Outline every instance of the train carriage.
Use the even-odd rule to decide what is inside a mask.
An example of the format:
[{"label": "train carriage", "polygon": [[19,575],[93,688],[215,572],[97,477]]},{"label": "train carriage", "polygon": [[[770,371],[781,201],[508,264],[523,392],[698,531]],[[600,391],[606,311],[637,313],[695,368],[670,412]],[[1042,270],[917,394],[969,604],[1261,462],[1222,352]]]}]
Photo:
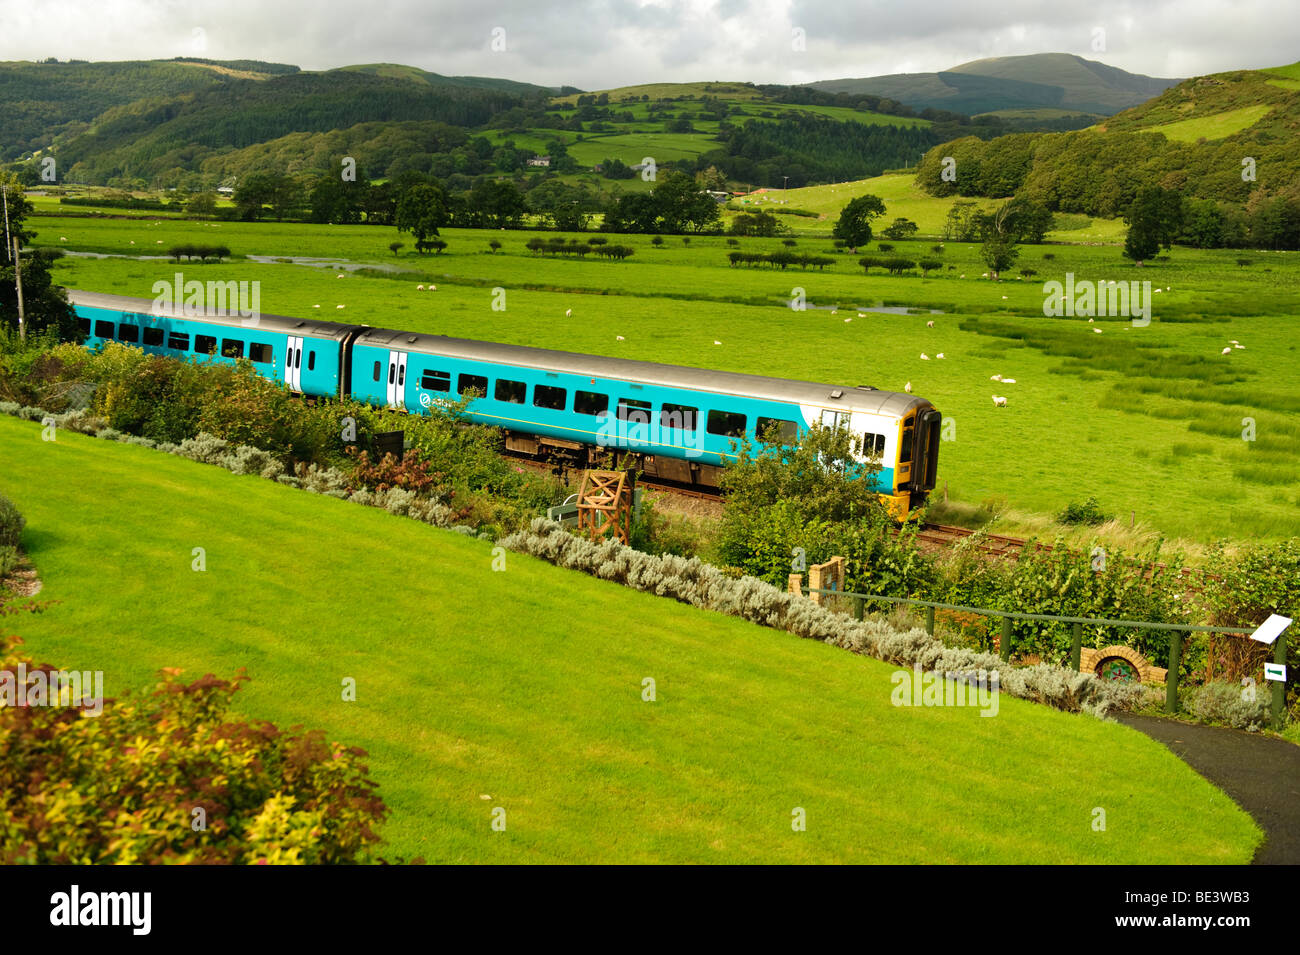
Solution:
[{"label": "train carriage", "polygon": [[260,375],[283,382],[290,391],[313,396],[336,396],[344,392],[344,345],[362,327],[268,315],[245,317],[236,312],[193,314],[182,305],[157,305],[153,300],[71,290],[67,295],[76,312],[88,347],[97,347],[111,340],[141,348],[147,353],[182,358],[198,358],[233,364],[238,358],[248,358]]}]

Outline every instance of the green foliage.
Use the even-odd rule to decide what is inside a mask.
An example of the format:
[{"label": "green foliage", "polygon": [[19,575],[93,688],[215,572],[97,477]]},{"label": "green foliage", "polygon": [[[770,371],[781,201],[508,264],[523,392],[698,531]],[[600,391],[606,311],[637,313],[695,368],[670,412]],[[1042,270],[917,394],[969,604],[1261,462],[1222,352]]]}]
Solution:
[{"label": "green foliage", "polygon": [[1269,725],[1271,718],[1271,695],[1266,691],[1256,690],[1253,694],[1241,686],[1222,682],[1209,682],[1190,691],[1182,701],[1185,709],[1203,721],[1254,732]]},{"label": "green foliage", "polygon": [[0,495],[0,547],[17,548],[20,542],[21,533],[25,525],[25,519],[19,512],[16,506],[5,495]]},{"label": "green foliage", "polygon": [[845,205],[832,231],[833,237],[844,240],[847,246],[853,251],[871,241],[872,235],[871,221],[876,218],[885,214],[885,203],[877,196],[865,194],[855,198]]},{"label": "green foliage", "polygon": [[[226,711],[244,676],[228,682],[210,675],[186,684],[176,670],[167,670],[151,696],[128,695],[105,705],[102,714],[86,718],[72,706],[13,706],[0,708],[0,855],[5,864],[335,864],[365,861],[370,848],[379,841],[375,829],[388,813],[363,762],[364,750],[325,742],[323,734],[233,720]],[[31,660],[17,653],[11,638],[0,638],[0,664],[15,673],[20,662],[36,670]],[[205,826],[195,826],[195,810],[202,810]]]},{"label": "green foliage", "polygon": [[1057,519],[1060,523],[1068,525],[1085,525],[1096,526],[1113,519],[1113,515],[1104,512],[1095,497],[1089,497],[1084,503],[1072,502],[1058,515]]}]

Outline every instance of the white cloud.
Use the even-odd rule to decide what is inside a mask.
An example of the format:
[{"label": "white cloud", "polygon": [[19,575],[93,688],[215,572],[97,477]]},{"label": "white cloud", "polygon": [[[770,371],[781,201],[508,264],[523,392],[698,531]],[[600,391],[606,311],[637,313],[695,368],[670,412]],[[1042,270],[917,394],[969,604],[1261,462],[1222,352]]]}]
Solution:
[{"label": "white cloud", "polygon": [[[487,4],[479,0],[315,0],[284,0],[0,0],[0,59],[147,59],[197,55],[218,59],[265,59],[319,69],[375,61],[407,63],[440,73],[498,76],[550,85],[569,84],[592,89],[637,83],[720,79],[791,82],[885,73],[941,70],[982,56],[1069,51],[1141,74],[1176,76],[1282,64],[1296,57],[1300,27],[1289,0],[1155,0],[1005,0],[994,7],[962,0],[833,2],[827,0],[509,0]],[[492,28],[505,29],[506,51],[491,51]],[[792,27],[806,31],[806,52],[791,49]],[[1090,48],[1095,27],[1106,30],[1106,51]]]}]

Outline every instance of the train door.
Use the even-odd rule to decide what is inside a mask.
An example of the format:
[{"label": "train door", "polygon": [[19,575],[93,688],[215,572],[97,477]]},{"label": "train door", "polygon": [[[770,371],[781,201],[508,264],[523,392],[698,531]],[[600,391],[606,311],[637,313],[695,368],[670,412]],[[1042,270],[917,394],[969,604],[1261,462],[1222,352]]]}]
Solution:
[{"label": "train door", "polygon": [[405,408],[405,377],[408,355],[399,351],[390,351],[388,359],[387,400],[389,407],[398,408]]},{"label": "train door", "polygon": [[296,392],[301,392],[301,364],[304,338],[290,336],[287,340],[286,358],[284,372],[284,381],[289,390]]}]

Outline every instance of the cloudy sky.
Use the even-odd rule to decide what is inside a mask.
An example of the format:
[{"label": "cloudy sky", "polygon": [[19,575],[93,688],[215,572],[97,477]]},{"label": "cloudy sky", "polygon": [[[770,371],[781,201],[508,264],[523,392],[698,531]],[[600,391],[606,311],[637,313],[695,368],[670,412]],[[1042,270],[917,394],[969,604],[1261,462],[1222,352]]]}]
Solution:
[{"label": "cloudy sky", "polygon": [[0,60],[67,59],[117,60],[202,56],[215,59],[261,59],[321,69],[366,62],[398,62],[445,74],[492,76],[593,89],[660,81],[729,80],[787,83],[898,72],[936,71],[981,57],[1067,51],[1141,74],[1182,77],[1239,68],[1275,66],[1300,60],[1300,17],[1293,0],[999,0],[623,0],[317,0],[0,0]]}]

